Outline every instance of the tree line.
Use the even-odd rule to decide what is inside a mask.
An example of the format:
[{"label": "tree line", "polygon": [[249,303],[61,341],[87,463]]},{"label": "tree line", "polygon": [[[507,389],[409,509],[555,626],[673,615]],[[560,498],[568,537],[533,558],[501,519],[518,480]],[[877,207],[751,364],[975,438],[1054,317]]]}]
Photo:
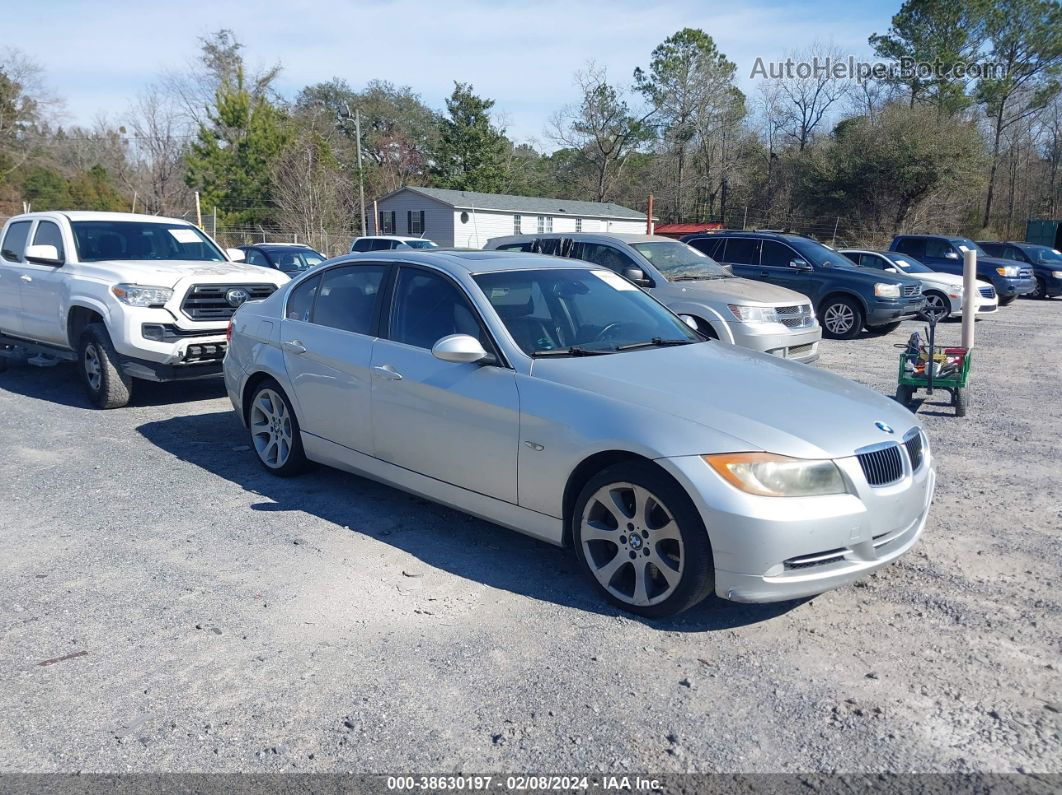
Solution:
[{"label": "tree line", "polygon": [[[574,76],[577,100],[546,120],[547,147],[514,141],[498,118],[493,100],[477,94],[472,83],[456,82],[444,108],[432,108],[412,89],[374,78],[358,88],[341,77],[307,86],[288,98],[276,89],[282,65],[252,72],[231,29],[199,39],[198,58],[185,70],[160,74],[116,120],[102,118],[90,127],[57,124],[61,102],[49,92],[40,65],[15,50],[0,53],[0,213],[62,208],[128,210],[189,217],[198,192],[202,214],[228,239],[284,234],[337,251],[360,224],[359,174],[370,199],[406,185],[605,201],[644,209],[649,192],[656,196],[656,212],[664,222],[722,222],[728,226],[790,229],[841,242],[879,243],[898,231],[937,230],[1020,238],[1027,217],[1062,217],[1062,6],[1052,0],[906,0],[887,31],[868,36],[875,56],[885,64],[932,63],[931,71],[892,69],[847,80],[808,70],[761,80],[748,95],[738,87],[737,68],[706,31],[685,28],[656,46],[628,80],[616,80],[592,60]],[[815,42],[786,56],[796,63],[846,58],[835,43]],[[972,78],[964,67],[973,62],[995,63],[995,70]],[[359,153],[355,120],[362,122]]]}]

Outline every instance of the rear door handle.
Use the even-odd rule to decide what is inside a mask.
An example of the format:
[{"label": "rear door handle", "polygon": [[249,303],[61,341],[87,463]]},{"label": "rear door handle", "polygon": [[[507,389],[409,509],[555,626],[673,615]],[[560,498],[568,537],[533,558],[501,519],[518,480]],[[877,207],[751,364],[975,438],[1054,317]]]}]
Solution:
[{"label": "rear door handle", "polygon": [[22,274],[20,277],[21,280],[25,282],[32,282],[32,277],[26,274]]},{"label": "rear door handle", "polygon": [[308,349],[297,339],[283,342],[282,345],[285,351],[295,354],[304,354]]},{"label": "rear door handle", "polygon": [[375,374],[381,377],[391,380],[402,380],[403,376],[394,369],[391,365],[386,364],[384,365],[374,366],[372,369]]}]

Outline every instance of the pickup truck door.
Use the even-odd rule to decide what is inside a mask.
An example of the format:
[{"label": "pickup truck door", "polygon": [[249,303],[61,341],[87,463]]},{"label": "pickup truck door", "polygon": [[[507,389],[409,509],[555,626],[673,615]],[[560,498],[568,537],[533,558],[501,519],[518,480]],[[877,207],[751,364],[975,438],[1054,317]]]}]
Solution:
[{"label": "pickup truck door", "polygon": [[[23,333],[27,338],[46,343],[62,345],[67,344],[66,327],[62,313],[63,288],[66,275],[61,266],[26,261],[20,265],[21,304],[23,316]],[[31,238],[34,245],[45,244],[55,246],[61,259],[65,261],[65,250],[61,229],[55,222],[42,219],[36,225]],[[77,344],[77,340],[69,342],[72,346]]]},{"label": "pickup truck door", "polygon": [[24,331],[23,315],[21,305],[21,288],[23,272],[23,253],[28,242],[33,220],[11,222],[7,227],[0,248],[0,332],[23,337]]}]

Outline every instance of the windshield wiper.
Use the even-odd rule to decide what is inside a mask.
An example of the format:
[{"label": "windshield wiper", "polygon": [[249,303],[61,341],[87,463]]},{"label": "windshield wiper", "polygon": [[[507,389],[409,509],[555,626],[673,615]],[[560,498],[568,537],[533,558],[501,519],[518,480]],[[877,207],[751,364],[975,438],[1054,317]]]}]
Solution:
[{"label": "windshield wiper", "polygon": [[534,358],[553,356],[582,356],[605,355],[615,352],[612,350],[592,350],[577,346],[573,346],[566,348],[551,349],[535,351],[530,354]]},{"label": "windshield wiper", "polygon": [[726,275],[699,275],[695,276],[691,275],[679,276],[671,277],[670,281],[674,282],[689,281],[712,280],[728,278]]},{"label": "windshield wiper", "polygon": [[615,348],[616,351],[623,351],[646,347],[662,347],[692,344],[700,340],[680,339],[666,339],[655,337],[648,341],[645,341],[620,345]]}]

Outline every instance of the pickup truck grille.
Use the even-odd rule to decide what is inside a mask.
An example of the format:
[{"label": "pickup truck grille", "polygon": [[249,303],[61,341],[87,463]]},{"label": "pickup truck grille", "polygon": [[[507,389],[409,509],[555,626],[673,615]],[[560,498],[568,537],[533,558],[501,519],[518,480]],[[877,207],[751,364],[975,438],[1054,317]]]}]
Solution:
[{"label": "pickup truck grille", "polygon": [[920,283],[913,285],[902,284],[902,295],[905,297],[909,297],[919,295],[922,293],[922,286]]},{"label": "pickup truck grille", "polygon": [[[190,319],[200,321],[221,321],[228,320],[245,300],[262,300],[275,292],[276,288],[273,284],[200,284],[190,287],[181,304],[181,310]],[[239,296],[230,296],[230,291],[242,290],[248,296],[242,300],[229,300]]]},{"label": "pickup truck grille", "polygon": [[887,485],[896,482],[902,477],[903,471],[902,460],[898,445],[892,444],[886,447],[856,455],[869,484],[874,487]]},{"label": "pickup truck grille", "polygon": [[789,328],[803,328],[812,326],[814,322],[810,304],[799,305],[783,306],[775,308],[779,321]]}]

